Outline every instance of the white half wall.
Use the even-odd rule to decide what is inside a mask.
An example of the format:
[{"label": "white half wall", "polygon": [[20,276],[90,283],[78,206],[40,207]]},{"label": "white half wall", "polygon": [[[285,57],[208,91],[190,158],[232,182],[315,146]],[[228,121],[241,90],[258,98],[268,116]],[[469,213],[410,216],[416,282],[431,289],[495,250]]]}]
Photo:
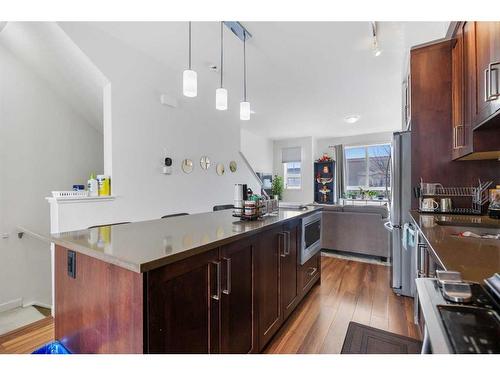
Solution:
[{"label": "white half wall", "polygon": [[255,172],[271,173],[273,170],[273,142],[272,140],[253,133],[250,131],[245,129],[241,129],[241,150],[251,165]]},{"label": "white half wall", "polygon": [[[49,207],[44,198],[53,190],[71,190],[73,184],[85,184],[90,172],[103,170],[103,138],[100,132],[70,106],[65,98],[61,98],[48,82],[0,43],[0,74],[2,81],[0,88],[0,232],[9,235],[4,239],[0,238],[0,305],[21,299],[23,304],[37,303],[47,306],[51,305],[51,287],[50,244],[26,235],[21,240],[17,236],[16,226],[21,226],[38,233],[49,235]],[[0,42],[3,42],[10,25],[8,23],[0,36]]]},{"label": "white half wall", "polygon": [[296,138],[274,141],[274,159],[273,175],[278,175],[283,177],[283,165],[281,160],[282,156],[282,149],[288,147],[301,147],[301,189],[284,189],[283,201],[293,202],[310,203],[314,202],[313,187],[313,157],[314,141],[312,137],[303,137],[301,138]]}]

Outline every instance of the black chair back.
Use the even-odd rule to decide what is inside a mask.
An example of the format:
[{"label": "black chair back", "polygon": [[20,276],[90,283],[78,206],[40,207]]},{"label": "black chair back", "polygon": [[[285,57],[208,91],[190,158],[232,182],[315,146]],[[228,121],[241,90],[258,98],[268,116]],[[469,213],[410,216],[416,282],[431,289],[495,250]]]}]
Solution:
[{"label": "black chair back", "polygon": [[213,207],[213,211],[218,211],[223,210],[232,209],[235,207],[231,204],[227,204],[229,205],[217,205]]},{"label": "black chair back", "polygon": [[172,217],[181,216],[190,215],[187,213],[177,213],[173,214],[167,215],[161,217],[162,219]]}]

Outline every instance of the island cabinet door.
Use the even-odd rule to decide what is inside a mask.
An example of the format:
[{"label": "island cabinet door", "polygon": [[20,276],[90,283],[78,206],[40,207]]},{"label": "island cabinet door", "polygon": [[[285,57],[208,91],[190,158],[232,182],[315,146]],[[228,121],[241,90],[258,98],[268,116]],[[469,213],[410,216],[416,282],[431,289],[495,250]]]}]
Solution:
[{"label": "island cabinet door", "polygon": [[254,286],[254,270],[255,236],[221,247],[220,260],[222,264],[222,283],[220,328],[221,332],[221,353],[234,354],[242,354],[256,352],[257,348],[255,344],[256,340],[254,325],[254,302],[253,298]]},{"label": "island cabinet door", "polygon": [[259,350],[260,352],[279,328],[283,319],[280,297],[280,255],[284,250],[284,235],[281,227],[269,230],[259,235],[259,241],[256,256],[256,303],[258,307],[258,328]]},{"label": "island cabinet door", "polygon": [[209,251],[152,271],[147,272],[147,346],[147,352],[152,353],[218,353],[220,348],[219,326],[220,302],[221,295],[220,284],[222,266],[218,256],[218,249]]},{"label": "island cabinet door", "polygon": [[300,239],[301,223],[299,219],[285,224],[283,229],[283,250],[280,256],[281,265],[280,266],[281,275],[280,279],[281,301],[282,305],[283,319],[286,319],[295,308],[298,302],[297,266],[298,262],[299,249],[301,238]]}]

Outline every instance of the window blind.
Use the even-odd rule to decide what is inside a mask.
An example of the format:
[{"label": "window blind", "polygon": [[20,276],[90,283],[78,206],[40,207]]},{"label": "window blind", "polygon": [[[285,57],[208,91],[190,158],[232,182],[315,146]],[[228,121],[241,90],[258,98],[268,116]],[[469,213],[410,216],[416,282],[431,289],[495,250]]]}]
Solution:
[{"label": "window blind", "polygon": [[289,147],[287,148],[283,148],[282,151],[282,163],[299,162],[301,162],[301,147]]}]

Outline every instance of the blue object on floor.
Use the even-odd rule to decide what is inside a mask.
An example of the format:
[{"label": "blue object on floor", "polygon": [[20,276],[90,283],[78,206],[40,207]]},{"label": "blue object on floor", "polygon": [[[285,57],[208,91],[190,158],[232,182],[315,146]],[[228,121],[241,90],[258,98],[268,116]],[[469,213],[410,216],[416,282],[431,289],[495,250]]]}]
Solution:
[{"label": "blue object on floor", "polygon": [[34,351],[32,354],[72,354],[58,341],[54,341],[43,346]]}]

